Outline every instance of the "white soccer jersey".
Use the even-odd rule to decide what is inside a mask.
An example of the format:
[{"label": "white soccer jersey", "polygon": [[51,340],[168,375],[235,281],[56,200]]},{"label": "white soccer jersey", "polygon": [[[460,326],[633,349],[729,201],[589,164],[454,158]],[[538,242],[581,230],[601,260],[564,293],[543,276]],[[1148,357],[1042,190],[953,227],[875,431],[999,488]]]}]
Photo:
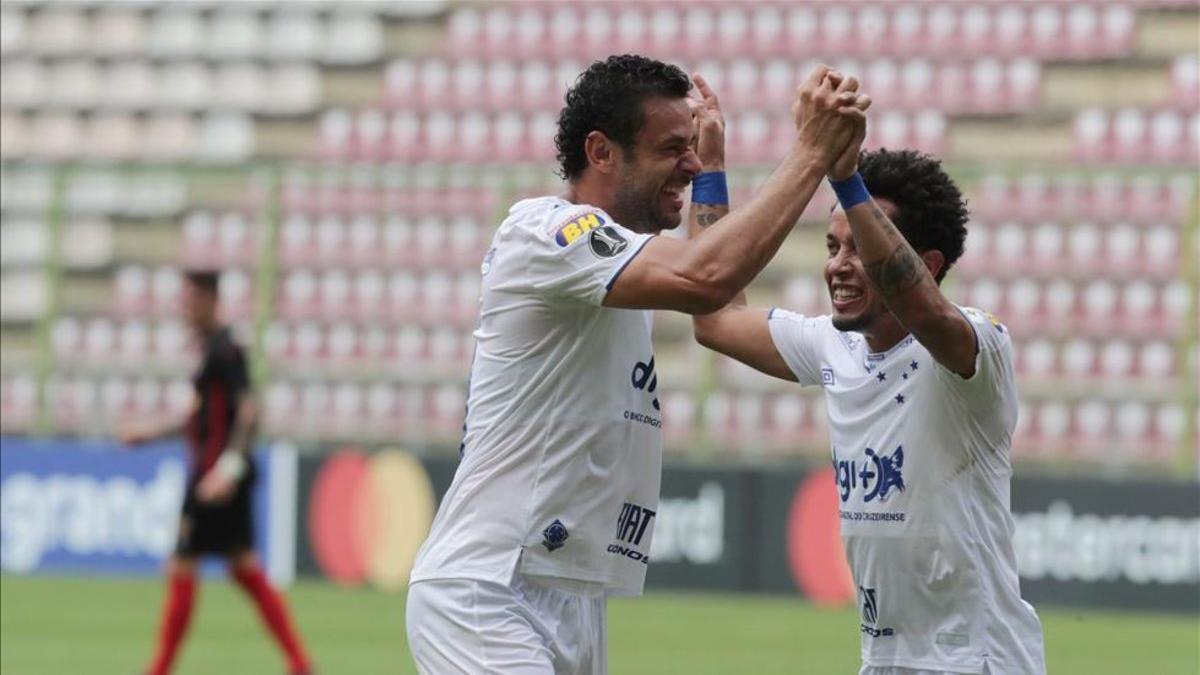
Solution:
[{"label": "white soccer jersey", "polygon": [[1032,607],[1020,598],[1010,503],[1010,447],[1018,412],[1010,335],[993,317],[973,308],[960,308],[975,330],[978,347],[975,375],[966,380],[942,366],[910,335],[885,353],[871,354],[862,335],[836,330],[828,316],[810,318],[774,309],[768,323],[777,348],[802,385],[822,385],[828,409],[833,460],[840,504],[841,535],[859,594],[863,664],[966,673],[990,672],[1035,675],[1045,673],[1041,625]]},{"label": "white soccer jersey", "polygon": [[662,451],[661,426],[649,311],[607,308],[600,305],[617,276],[652,237],[625,229],[600,209],[545,196],[516,203],[497,232],[483,264],[481,309],[470,381],[461,462],[416,562],[411,580],[469,578],[508,584],[517,572],[574,590],[627,594],[642,592],[659,496]]}]

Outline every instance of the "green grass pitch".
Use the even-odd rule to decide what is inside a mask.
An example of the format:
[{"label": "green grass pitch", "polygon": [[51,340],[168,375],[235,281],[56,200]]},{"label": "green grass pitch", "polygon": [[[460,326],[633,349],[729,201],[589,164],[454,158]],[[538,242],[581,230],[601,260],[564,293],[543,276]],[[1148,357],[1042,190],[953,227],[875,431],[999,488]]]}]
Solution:
[{"label": "green grass pitch", "polygon": [[[614,600],[610,603],[610,672],[617,674],[675,675],[740,674],[855,674],[858,666],[857,616],[853,609],[820,610],[796,598],[701,594],[652,593],[643,598]],[[0,671],[5,675],[136,674],[150,653],[161,599],[161,583],[153,580],[115,580],[4,576],[0,581]],[[1054,675],[1187,675],[1200,673],[1200,616],[1043,610],[1050,673]],[[405,646],[403,596],[362,589],[344,589],[323,583],[301,582],[287,593],[320,672],[329,675],[374,675],[415,673]],[[253,675],[285,672],[283,663],[246,599],[225,581],[211,581],[202,585],[189,636],[176,672],[185,675]]]}]

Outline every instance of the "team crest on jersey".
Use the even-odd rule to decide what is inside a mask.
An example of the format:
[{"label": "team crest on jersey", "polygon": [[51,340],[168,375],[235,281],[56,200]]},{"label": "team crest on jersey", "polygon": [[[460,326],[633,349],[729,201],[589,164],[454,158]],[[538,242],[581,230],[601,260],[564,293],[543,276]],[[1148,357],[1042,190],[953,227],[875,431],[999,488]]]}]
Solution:
[{"label": "team crest on jersey", "polygon": [[548,550],[552,552],[562,547],[569,537],[569,533],[566,527],[562,524],[560,520],[556,519],[543,530],[543,544]]},{"label": "team crest on jersey", "polygon": [[588,233],[605,225],[606,221],[601,215],[595,212],[588,212],[578,216],[558,227],[555,233],[555,242],[561,247],[567,247]]}]

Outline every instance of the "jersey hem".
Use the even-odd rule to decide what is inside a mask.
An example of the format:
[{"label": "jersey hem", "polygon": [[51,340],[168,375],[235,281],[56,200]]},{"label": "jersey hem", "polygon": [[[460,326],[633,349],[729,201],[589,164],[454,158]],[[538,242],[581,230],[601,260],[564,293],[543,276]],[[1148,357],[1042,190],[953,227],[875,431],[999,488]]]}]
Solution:
[{"label": "jersey hem", "polygon": [[874,660],[864,657],[863,666],[873,668],[902,668],[940,672],[955,673],[962,675],[982,675],[985,663],[982,659],[977,666],[954,664],[947,664],[934,661],[926,661],[907,659],[884,659]]}]

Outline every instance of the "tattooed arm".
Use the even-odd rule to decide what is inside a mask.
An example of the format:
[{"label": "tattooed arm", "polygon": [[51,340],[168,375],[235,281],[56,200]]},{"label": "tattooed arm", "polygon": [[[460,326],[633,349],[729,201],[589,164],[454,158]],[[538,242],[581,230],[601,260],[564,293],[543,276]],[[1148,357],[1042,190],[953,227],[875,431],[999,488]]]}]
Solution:
[{"label": "tattooed arm", "polygon": [[936,250],[918,254],[906,240],[877,203],[872,199],[848,209],[846,213],[859,257],[866,273],[892,313],[943,366],[965,378],[974,376],[977,347],[974,330],[956,306],[942,294],[934,276],[944,265],[943,255]]}]

